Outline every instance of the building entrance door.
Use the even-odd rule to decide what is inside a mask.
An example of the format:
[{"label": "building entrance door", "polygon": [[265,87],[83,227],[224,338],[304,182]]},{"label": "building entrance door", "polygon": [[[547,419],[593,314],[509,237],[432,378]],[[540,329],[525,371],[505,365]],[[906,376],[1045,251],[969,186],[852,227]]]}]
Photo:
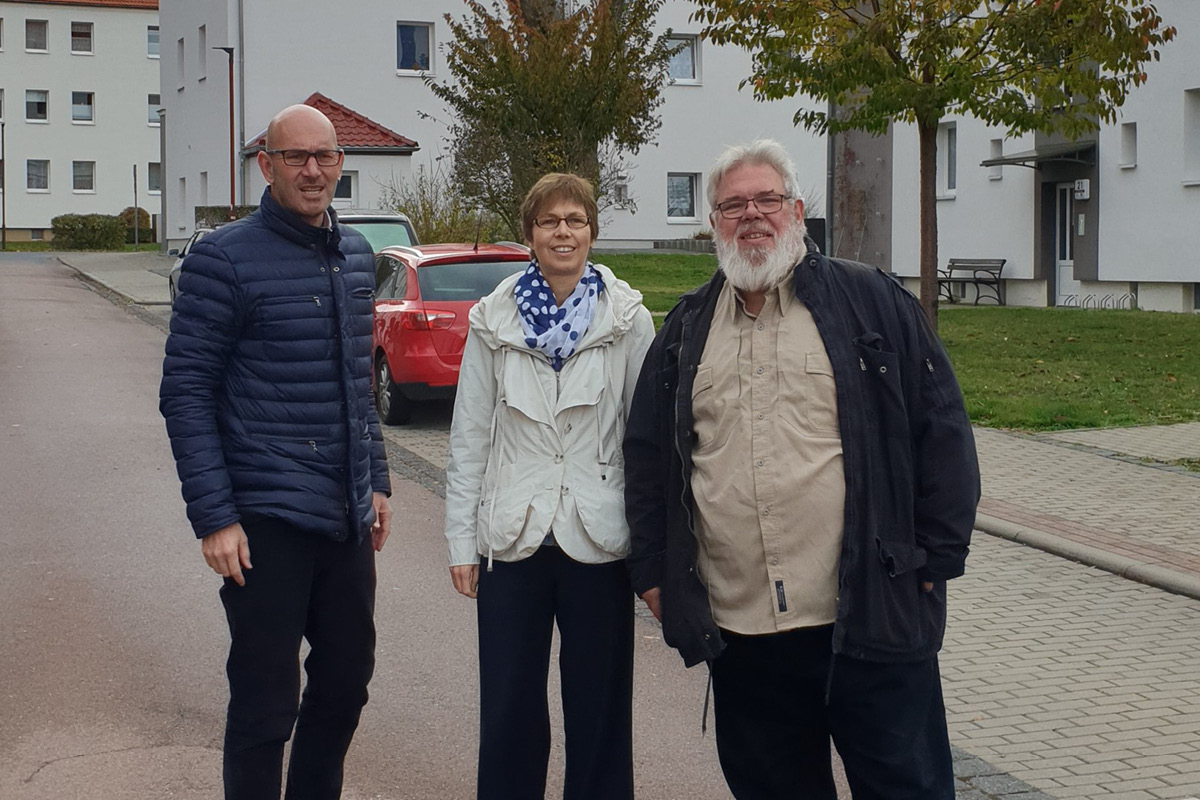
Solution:
[{"label": "building entrance door", "polygon": [[1080,283],[1074,278],[1074,183],[1059,183],[1056,187],[1055,264],[1055,306],[1080,306]]}]

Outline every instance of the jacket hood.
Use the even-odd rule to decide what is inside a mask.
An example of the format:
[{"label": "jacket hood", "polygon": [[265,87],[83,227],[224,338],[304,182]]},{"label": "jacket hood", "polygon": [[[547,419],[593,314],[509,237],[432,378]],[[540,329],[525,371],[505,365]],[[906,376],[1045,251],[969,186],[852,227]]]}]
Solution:
[{"label": "jacket hood", "polygon": [[[503,280],[496,289],[473,306],[469,314],[470,327],[488,347],[494,349],[505,346],[523,350],[532,350],[525,343],[516,303],[513,296],[514,286],[522,273],[518,272]],[[636,313],[642,306],[643,294],[616,276],[605,264],[591,263],[603,280],[604,287],[592,321],[578,349],[582,349],[603,340],[621,337],[632,328]]]}]

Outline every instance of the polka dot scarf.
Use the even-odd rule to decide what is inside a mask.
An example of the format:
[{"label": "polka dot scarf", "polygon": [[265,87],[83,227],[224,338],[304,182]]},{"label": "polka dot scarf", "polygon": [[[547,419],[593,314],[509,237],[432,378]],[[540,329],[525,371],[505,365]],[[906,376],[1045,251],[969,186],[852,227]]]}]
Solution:
[{"label": "polka dot scarf", "polygon": [[563,361],[574,353],[578,343],[586,332],[594,314],[597,298],[604,288],[601,277],[589,261],[579,283],[561,307],[557,305],[553,293],[542,276],[537,261],[533,260],[517,282],[514,291],[526,345],[540,351],[547,357],[555,371],[561,370]]}]

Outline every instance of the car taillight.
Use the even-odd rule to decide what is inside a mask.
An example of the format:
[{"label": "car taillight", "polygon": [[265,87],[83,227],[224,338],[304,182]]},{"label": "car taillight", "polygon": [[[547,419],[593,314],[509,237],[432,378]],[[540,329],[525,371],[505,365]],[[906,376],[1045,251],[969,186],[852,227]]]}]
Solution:
[{"label": "car taillight", "polygon": [[441,311],[408,311],[402,313],[402,327],[412,330],[424,330],[447,329],[451,327],[456,317],[453,312]]}]

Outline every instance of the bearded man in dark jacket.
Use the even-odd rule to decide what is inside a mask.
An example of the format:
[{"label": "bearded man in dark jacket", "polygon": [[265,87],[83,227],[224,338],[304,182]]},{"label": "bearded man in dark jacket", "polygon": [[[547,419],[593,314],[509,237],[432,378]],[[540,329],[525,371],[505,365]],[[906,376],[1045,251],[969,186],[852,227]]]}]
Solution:
[{"label": "bearded man in dark jacket", "polygon": [[[339,225],[330,204],[343,159],[331,121],[315,108],[298,104],[282,111],[271,121],[258,164],[268,185],[258,210],[199,241],[183,265],[166,348],[160,400],[190,520],[206,563],[225,580],[220,591],[232,638],[227,665],[230,688],[223,767],[226,798],[280,798],[284,745],[294,732],[285,798],[335,798],[340,796],[344,759],[365,702],[374,664],[375,552],[384,547],[390,523],[388,468],[370,387],[374,270],[371,249],[361,234]],[[307,682],[301,702],[298,657],[302,638],[312,646],[305,663]]]},{"label": "bearded man in dark jacket", "polygon": [[708,284],[684,296],[666,319],[644,362],[625,432],[626,509],[632,537],[628,562],[634,588],[662,623],[665,642],[677,648],[688,666],[704,661],[711,667],[718,753],[728,783],[737,800],[837,799],[829,752],[831,738],[842,759],[855,800],[949,800],[955,791],[937,659],[945,627],[946,581],[963,573],[980,490],[973,436],[950,364],[915,299],[888,275],[865,265],[825,258],[807,237],[792,160],[778,142],[761,140],[724,151],[709,174],[708,195],[720,269]]}]

